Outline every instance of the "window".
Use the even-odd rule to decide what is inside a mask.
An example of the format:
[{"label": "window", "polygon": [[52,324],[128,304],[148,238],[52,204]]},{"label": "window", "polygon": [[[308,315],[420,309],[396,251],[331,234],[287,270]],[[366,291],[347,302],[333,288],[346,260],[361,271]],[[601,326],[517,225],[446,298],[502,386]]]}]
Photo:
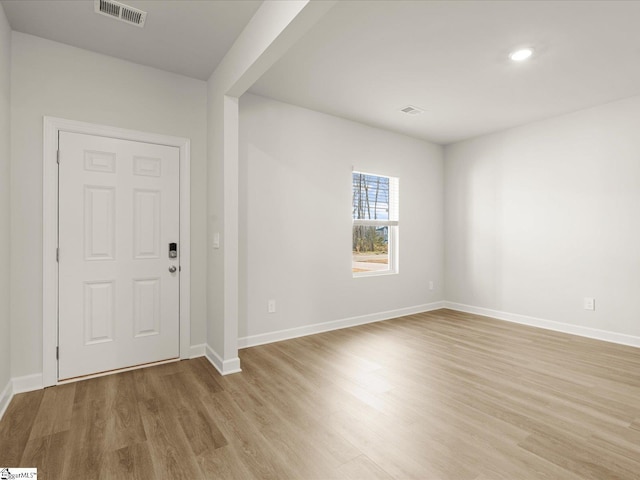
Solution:
[{"label": "window", "polygon": [[352,271],[354,277],[382,274],[397,273],[398,269],[398,239],[399,207],[398,178],[377,175],[359,172],[352,172],[353,193],[352,206]]}]

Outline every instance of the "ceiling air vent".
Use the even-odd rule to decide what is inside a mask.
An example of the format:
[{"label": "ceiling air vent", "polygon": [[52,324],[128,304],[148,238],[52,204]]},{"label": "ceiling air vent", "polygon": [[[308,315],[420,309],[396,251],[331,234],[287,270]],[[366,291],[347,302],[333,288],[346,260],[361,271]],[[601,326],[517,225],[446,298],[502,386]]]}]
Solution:
[{"label": "ceiling air vent", "polygon": [[143,27],[146,19],[147,12],[134,8],[112,0],[94,0],[95,8],[95,12],[139,27]]},{"label": "ceiling air vent", "polygon": [[416,115],[420,114],[424,112],[424,110],[414,106],[409,105],[399,110],[402,112],[411,115]]}]

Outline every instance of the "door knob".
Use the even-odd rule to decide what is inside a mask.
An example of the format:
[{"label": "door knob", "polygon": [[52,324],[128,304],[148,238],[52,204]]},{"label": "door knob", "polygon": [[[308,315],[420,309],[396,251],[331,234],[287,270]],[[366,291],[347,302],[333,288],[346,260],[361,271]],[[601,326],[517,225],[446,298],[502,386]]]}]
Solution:
[{"label": "door knob", "polygon": [[172,266],[174,265],[170,266],[168,270],[169,270],[170,273],[175,273],[177,270],[176,266]]}]

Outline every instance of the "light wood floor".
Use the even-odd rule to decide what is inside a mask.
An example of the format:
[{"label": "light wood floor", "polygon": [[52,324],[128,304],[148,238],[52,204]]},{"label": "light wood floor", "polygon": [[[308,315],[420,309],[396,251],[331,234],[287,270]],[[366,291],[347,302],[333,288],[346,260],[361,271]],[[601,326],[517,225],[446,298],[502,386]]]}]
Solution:
[{"label": "light wood floor", "polygon": [[439,311],[242,350],[242,373],[221,378],[203,358],[94,379],[15,396],[0,425],[0,466],[38,466],[40,479],[295,479],[320,478],[368,479],[409,478],[467,480],[586,479],[640,479],[640,350],[445,310]]}]

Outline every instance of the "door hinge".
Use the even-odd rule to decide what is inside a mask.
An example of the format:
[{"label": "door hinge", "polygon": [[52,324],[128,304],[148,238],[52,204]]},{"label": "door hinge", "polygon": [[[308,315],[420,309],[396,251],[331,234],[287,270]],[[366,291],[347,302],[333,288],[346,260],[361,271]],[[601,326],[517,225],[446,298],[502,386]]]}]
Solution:
[{"label": "door hinge", "polygon": [[59,248],[56,248],[56,262],[59,262]]},{"label": "door hinge", "polygon": [[58,165],[60,164],[60,150],[57,150],[57,156],[56,160]]},{"label": "door hinge", "polygon": [[59,357],[59,346],[57,346],[56,349],[56,358],[58,361]]}]

